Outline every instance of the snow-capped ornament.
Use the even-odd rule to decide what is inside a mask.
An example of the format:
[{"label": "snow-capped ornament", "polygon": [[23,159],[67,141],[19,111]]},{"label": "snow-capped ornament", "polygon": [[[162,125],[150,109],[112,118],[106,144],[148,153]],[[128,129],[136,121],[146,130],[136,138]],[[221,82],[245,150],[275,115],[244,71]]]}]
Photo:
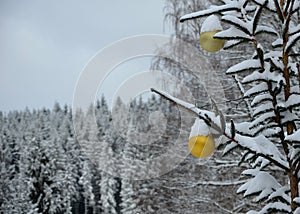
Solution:
[{"label": "snow-capped ornament", "polygon": [[225,41],[226,40],[214,38],[214,35],[219,32],[223,30],[219,20],[217,16],[215,15],[210,15],[210,16],[206,18],[202,25],[201,29],[200,40],[200,44],[203,49],[209,52],[216,52],[220,50],[224,47]]},{"label": "snow-capped ornament", "polygon": [[213,152],[215,149],[215,143],[214,139],[211,134],[210,129],[203,121],[197,118],[195,121],[194,125],[192,127],[189,139],[189,143],[188,145],[190,153],[194,156],[198,158],[206,158],[210,156]]}]

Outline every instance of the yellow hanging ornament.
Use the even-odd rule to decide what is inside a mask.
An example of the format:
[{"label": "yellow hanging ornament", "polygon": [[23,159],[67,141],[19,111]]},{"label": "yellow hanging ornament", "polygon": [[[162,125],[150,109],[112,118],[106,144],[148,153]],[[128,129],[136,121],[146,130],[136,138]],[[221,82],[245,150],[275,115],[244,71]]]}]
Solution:
[{"label": "yellow hanging ornament", "polygon": [[189,144],[188,146],[190,151],[192,155],[198,158],[206,158],[210,156],[213,152],[215,149],[215,143],[213,137],[210,135],[204,136],[198,135],[200,136],[195,136],[189,139]]},{"label": "yellow hanging ornament", "polygon": [[208,126],[201,120],[197,118],[192,128],[189,139],[188,146],[190,152],[194,157],[201,158],[206,158],[208,157],[214,152],[215,148],[215,143],[214,139],[210,133],[210,130]]},{"label": "yellow hanging ornament", "polygon": [[222,31],[222,27],[219,20],[217,16],[213,15],[212,15],[208,17],[207,17],[205,21],[203,23],[201,29],[200,40],[200,44],[203,49],[209,52],[216,52],[220,50],[224,47],[225,41],[226,40],[214,38],[214,35],[219,32]]}]

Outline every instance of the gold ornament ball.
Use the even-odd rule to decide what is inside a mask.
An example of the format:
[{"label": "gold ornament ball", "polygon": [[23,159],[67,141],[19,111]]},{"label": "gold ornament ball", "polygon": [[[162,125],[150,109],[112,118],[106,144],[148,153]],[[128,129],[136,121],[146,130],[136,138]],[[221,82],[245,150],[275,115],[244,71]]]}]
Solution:
[{"label": "gold ornament ball", "polygon": [[189,143],[188,145],[190,153],[194,156],[198,158],[206,158],[208,157],[214,152],[215,148],[215,142],[212,136],[210,135],[206,135],[208,136],[194,136],[189,139]]},{"label": "gold ornament ball", "polygon": [[214,30],[216,31],[205,32],[201,33],[200,36],[200,44],[203,49],[209,52],[216,52],[220,50],[224,47],[225,41],[226,40],[214,38],[212,37],[218,32],[220,32],[220,30]]}]

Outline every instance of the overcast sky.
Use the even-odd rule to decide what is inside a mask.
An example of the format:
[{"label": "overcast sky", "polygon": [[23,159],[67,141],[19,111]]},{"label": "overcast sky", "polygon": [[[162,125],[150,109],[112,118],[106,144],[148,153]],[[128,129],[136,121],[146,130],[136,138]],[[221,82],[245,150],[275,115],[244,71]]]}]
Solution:
[{"label": "overcast sky", "polygon": [[0,110],[4,111],[13,110],[22,110],[27,106],[31,108],[52,107],[55,101],[64,104],[71,104],[74,89],[78,78],[84,66],[95,53],[106,46],[118,40],[132,35],[149,34],[165,34],[163,27],[163,14],[164,0],[158,0],[89,0],[85,1],[73,0],[0,0]]}]

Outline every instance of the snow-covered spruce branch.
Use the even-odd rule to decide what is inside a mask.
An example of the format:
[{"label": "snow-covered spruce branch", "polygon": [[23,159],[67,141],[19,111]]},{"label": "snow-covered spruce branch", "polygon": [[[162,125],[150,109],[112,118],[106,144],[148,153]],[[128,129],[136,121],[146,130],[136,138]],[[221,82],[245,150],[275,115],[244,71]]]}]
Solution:
[{"label": "snow-covered spruce branch", "polygon": [[[279,161],[275,159],[269,155],[267,155],[264,153],[256,151],[253,149],[249,147],[245,146],[247,144],[243,144],[238,140],[234,138],[223,129],[220,127],[222,122],[214,120],[214,121],[207,119],[215,118],[219,118],[212,112],[206,110],[202,110],[191,104],[179,99],[172,96],[162,91],[155,89],[151,88],[151,91],[158,94],[162,97],[168,100],[173,103],[178,105],[201,119],[205,120],[208,124],[213,129],[220,134],[224,136],[230,140],[230,141],[235,143],[244,149],[255,155],[259,156],[269,161],[275,165],[282,169],[286,172],[290,172],[290,168],[283,163],[283,161]],[[225,127],[225,123],[223,126]],[[238,136],[237,133],[236,136]]]},{"label": "snow-covered spruce branch", "polygon": [[[262,158],[285,170],[290,193],[288,200],[282,200],[286,195],[282,194],[280,200],[272,201],[268,198],[266,206],[261,209],[258,213],[266,213],[272,211],[289,212],[298,212],[300,203],[295,199],[299,197],[299,173],[300,169],[299,140],[293,135],[299,131],[299,108],[300,104],[299,57],[297,49],[299,46],[298,42],[300,38],[299,12],[300,4],[299,0],[235,0],[227,1],[223,0],[220,5],[213,5],[207,9],[181,16],[180,22],[207,16],[214,15],[221,17],[221,21],[230,27],[214,34],[214,38],[222,39],[227,41],[226,49],[237,46],[242,43],[249,44],[254,53],[250,59],[244,60],[230,67],[225,73],[232,75],[237,74],[244,79],[240,82],[248,88],[243,94],[244,99],[252,101],[250,105],[253,109],[253,117],[249,122],[237,123],[239,130],[235,128],[235,122],[231,122],[231,132],[224,131],[223,135],[230,139],[231,143],[240,145],[246,151],[245,160],[252,160],[256,169],[263,175],[267,163],[262,163]],[[252,145],[261,140],[261,146],[267,146],[270,152],[260,152]],[[245,196],[254,189],[250,187],[245,189]],[[257,153],[253,156],[247,157],[250,151]],[[272,191],[264,196],[271,198]],[[251,174],[255,181],[257,174]],[[247,140],[249,144],[244,144],[242,140]],[[256,35],[264,33],[266,37]],[[275,185],[276,179],[272,179]],[[263,188],[259,190],[263,192]]]}]

